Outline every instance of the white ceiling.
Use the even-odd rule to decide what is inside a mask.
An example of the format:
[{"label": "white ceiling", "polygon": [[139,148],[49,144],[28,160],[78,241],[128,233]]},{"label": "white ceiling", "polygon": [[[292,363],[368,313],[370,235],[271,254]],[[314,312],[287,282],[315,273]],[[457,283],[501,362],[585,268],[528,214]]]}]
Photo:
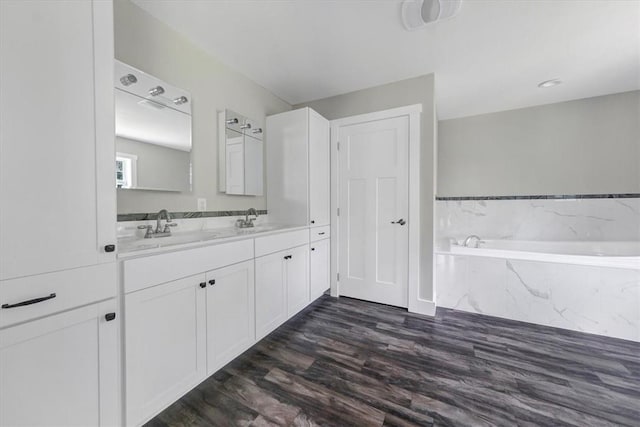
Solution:
[{"label": "white ceiling", "polygon": [[[184,35],[205,50],[291,104],[296,104],[434,72],[436,77],[436,101],[439,120],[640,89],[640,1],[588,0],[508,0],[504,1],[464,0],[459,15],[415,32],[406,32],[400,20],[400,0],[163,0],[132,0],[139,6]],[[557,77],[565,82],[561,86],[539,90],[537,83]]]}]

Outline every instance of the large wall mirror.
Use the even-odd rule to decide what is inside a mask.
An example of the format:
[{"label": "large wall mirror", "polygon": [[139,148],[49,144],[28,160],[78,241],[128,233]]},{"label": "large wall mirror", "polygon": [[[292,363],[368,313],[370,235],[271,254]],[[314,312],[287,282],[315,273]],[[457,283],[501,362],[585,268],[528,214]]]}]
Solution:
[{"label": "large wall mirror", "polygon": [[115,65],[116,166],[116,186],[121,189],[132,190],[151,190],[185,192],[191,191],[191,151],[192,147],[191,130],[192,123],[191,112],[191,95],[185,91],[167,84],[161,80],[116,60]]}]

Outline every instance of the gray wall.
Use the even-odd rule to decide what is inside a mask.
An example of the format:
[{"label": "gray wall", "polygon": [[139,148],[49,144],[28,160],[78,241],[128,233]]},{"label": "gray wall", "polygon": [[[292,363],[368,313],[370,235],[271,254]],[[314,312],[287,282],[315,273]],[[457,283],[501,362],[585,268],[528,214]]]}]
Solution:
[{"label": "gray wall", "polygon": [[224,65],[191,43],[185,38],[136,6],[128,0],[116,0],[114,4],[115,24],[115,57],[120,60],[164,80],[168,83],[191,92],[193,113],[193,191],[182,193],[118,190],[118,213],[156,212],[164,208],[173,211],[196,211],[198,198],[207,198],[207,210],[240,210],[249,208],[266,209],[265,197],[229,196],[217,192],[217,112],[228,108],[261,121],[268,115],[290,110],[291,106],[248,78]]},{"label": "gray wall", "polygon": [[422,104],[423,108],[421,124],[421,235],[421,281],[420,297],[429,300],[433,300],[433,282],[432,278],[433,266],[433,233],[435,156],[436,136],[435,132],[436,126],[434,96],[434,74],[423,76],[306,103],[295,107],[309,106],[325,117],[331,120],[398,107],[416,104]]},{"label": "gray wall", "polygon": [[624,93],[442,121],[438,122],[438,196],[526,195],[557,194],[640,193],[640,90]]}]

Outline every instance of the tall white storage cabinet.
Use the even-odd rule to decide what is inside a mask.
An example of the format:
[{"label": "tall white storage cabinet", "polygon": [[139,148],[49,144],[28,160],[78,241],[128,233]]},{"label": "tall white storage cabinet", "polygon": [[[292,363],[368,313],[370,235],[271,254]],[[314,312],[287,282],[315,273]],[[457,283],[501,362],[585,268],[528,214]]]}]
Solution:
[{"label": "tall white storage cabinet", "polygon": [[113,3],[108,0],[65,2],[29,2],[17,0],[1,0],[0,9],[0,305],[0,425],[121,425],[119,404],[118,327],[116,303],[115,220],[113,90]]},{"label": "tall white storage cabinet", "polygon": [[[299,270],[304,269],[308,279],[301,283],[289,283],[288,310],[290,316],[304,307],[303,300],[313,301],[322,295],[329,287],[330,253],[330,137],[328,120],[310,108],[303,108],[267,117],[266,151],[267,155],[267,207],[271,221],[291,224],[308,225],[311,245],[305,249],[305,266],[299,265]],[[260,283],[256,283],[258,295],[260,292]],[[263,333],[271,329],[267,327]]]},{"label": "tall white storage cabinet", "polygon": [[267,155],[267,208],[271,220],[291,224],[308,225],[313,227],[330,225],[330,172],[329,121],[310,108],[303,108],[267,117],[266,151]]}]

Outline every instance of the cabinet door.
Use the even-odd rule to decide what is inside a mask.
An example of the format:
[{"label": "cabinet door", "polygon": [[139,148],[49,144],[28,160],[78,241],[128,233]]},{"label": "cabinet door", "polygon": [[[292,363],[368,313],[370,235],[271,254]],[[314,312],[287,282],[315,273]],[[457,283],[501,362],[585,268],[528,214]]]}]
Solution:
[{"label": "cabinet door", "polygon": [[286,270],[287,294],[287,315],[289,319],[309,304],[309,245],[303,245],[287,251]]},{"label": "cabinet door", "polygon": [[[0,280],[92,265],[114,260],[114,253],[104,253],[104,245],[115,243],[115,192],[113,148],[113,36],[112,5],[110,1],[36,2],[1,0],[0,6],[0,153],[0,259]],[[42,220],[43,207],[55,214],[54,222]]]},{"label": "cabinet door", "polygon": [[312,301],[320,297],[330,286],[330,282],[329,278],[330,272],[330,239],[324,239],[319,241],[313,242],[310,245],[310,300]]},{"label": "cabinet door", "polygon": [[126,384],[126,425],[139,425],[148,420],[200,382],[206,375],[206,285],[204,273],[171,282],[125,295],[125,346]]},{"label": "cabinet door", "polygon": [[116,303],[113,299],[5,329],[0,331],[0,426],[78,426],[121,425],[118,361],[119,357],[118,336],[118,320],[107,321],[105,314],[115,311]]},{"label": "cabinet door", "polygon": [[255,341],[255,315],[254,260],[207,272],[207,360],[208,375],[212,374],[252,345]]},{"label": "cabinet door", "polygon": [[250,195],[263,196],[263,166],[264,162],[263,149],[263,144],[262,140],[245,135],[244,138],[244,181],[245,185],[244,192],[245,195]]},{"label": "cabinet door", "polygon": [[308,137],[309,133],[308,122],[308,108],[304,108],[267,117],[266,126],[267,130],[265,138],[267,174],[266,197],[269,216],[272,221],[290,224],[307,225],[309,220],[308,203]]},{"label": "cabinet door", "polygon": [[243,143],[236,144],[226,144],[226,194],[234,194],[243,195],[245,192],[244,167],[244,154]]},{"label": "cabinet door", "polygon": [[256,325],[256,336],[257,340],[261,339],[283,323],[287,318],[287,304],[286,302],[287,294],[285,274],[285,261],[284,257],[288,254],[284,252],[278,252],[273,254],[261,257],[255,258],[255,273],[256,281],[255,285]]},{"label": "cabinet door", "polygon": [[330,165],[329,122],[316,112],[310,109],[309,112],[309,215],[310,225],[315,226],[321,226],[330,224]]}]

